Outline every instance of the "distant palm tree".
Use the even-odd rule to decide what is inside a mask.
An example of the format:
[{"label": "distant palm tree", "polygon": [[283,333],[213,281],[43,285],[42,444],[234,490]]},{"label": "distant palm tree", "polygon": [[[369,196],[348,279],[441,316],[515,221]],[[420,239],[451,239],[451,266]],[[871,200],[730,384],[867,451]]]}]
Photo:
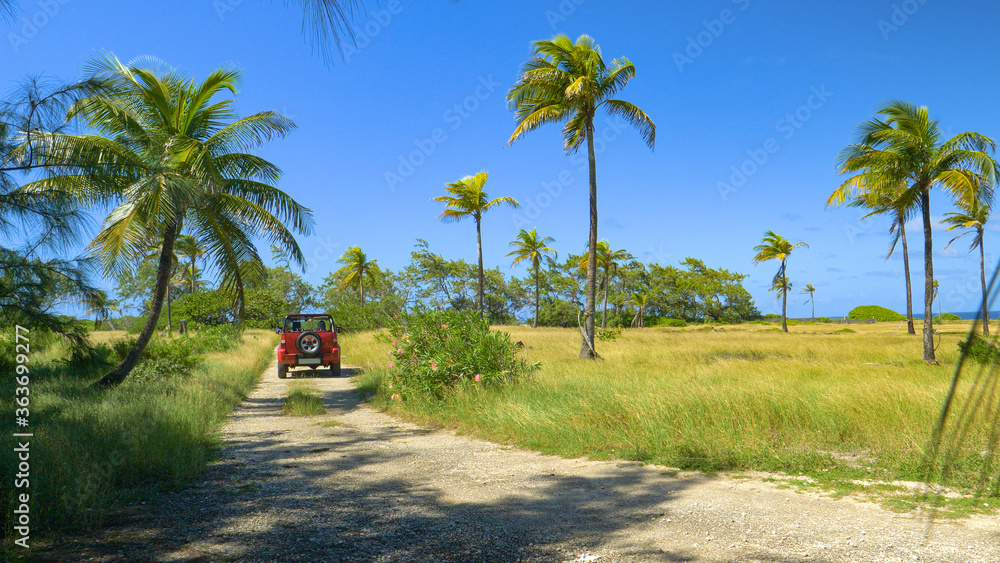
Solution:
[{"label": "distant palm tree", "polygon": [[84,316],[95,314],[95,319],[94,330],[99,330],[104,322],[110,323],[111,312],[121,313],[119,300],[111,299],[105,290],[98,290],[84,299],[84,304],[89,308],[84,314]]},{"label": "distant palm tree", "polygon": [[[608,241],[602,240],[597,243],[597,267],[603,271],[600,288],[603,292],[603,301],[601,329],[606,329],[606,316],[607,310],[609,289],[614,277],[617,273],[621,262],[634,258],[628,252],[623,249],[615,250],[611,250]],[[587,255],[582,255],[578,267],[581,272],[586,272],[588,267],[588,259]]]},{"label": "distant palm tree", "polygon": [[633,300],[637,308],[637,312],[631,323],[632,328],[642,328],[644,325],[644,307],[648,299],[648,293],[644,292],[636,292],[632,294]]},{"label": "distant palm tree", "polygon": [[340,289],[344,290],[353,284],[357,285],[362,307],[365,303],[364,282],[367,278],[373,285],[383,276],[376,259],[369,260],[358,245],[347,249],[337,262],[344,265],[334,273],[342,279]]},{"label": "distant palm tree", "polygon": [[529,261],[534,272],[535,284],[535,313],[533,327],[537,329],[540,305],[540,283],[539,278],[541,262],[544,257],[552,261],[558,257],[556,251],[546,245],[555,240],[550,237],[539,238],[537,230],[528,231],[521,229],[517,236],[515,241],[510,242],[509,246],[515,247],[513,251],[507,254],[508,257],[514,256],[512,267],[523,261]]},{"label": "distant palm tree", "polygon": [[755,265],[767,260],[780,260],[780,267],[773,279],[771,290],[777,292],[782,301],[782,330],[787,333],[787,294],[791,286],[786,275],[786,262],[792,251],[799,246],[809,247],[805,242],[792,243],[771,231],[766,231],[761,243],[753,249],[757,252],[752,261]]},{"label": "distant palm tree", "polygon": [[186,269],[182,274],[190,279],[190,292],[195,294],[198,274],[197,265],[198,259],[206,256],[206,252],[204,247],[197,238],[192,235],[186,234],[179,235],[175,244],[175,253],[179,259],[188,259],[189,263]]},{"label": "distant palm tree", "polygon": [[655,143],[655,125],[648,115],[632,103],[612,98],[635,76],[635,67],[627,58],[614,59],[609,66],[603,59],[600,48],[590,36],[582,35],[574,42],[566,35],[559,35],[550,40],[534,41],[534,55],[523,66],[518,80],[507,94],[508,106],[515,111],[516,128],[509,141],[508,146],[528,132],[550,123],[563,122],[564,151],[574,153],[586,142],[589,162],[589,213],[590,223],[584,323],[580,358],[596,358],[594,321],[596,300],[597,254],[597,191],[596,158],[594,146],[594,118],[602,106],[608,113],[622,118],[635,127],[652,150]]},{"label": "distant palm tree", "polygon": [[995,141],[979,133],[965,132],[946,140],[937,122],[930,119],[928,109],[896,100],[889,102],[878,111],[875,118],[858,126],[856,142],[845,147],[838,158],[841,173],[855,173],[830,199],[841,204],[845,199],[870,192],[883,192],[895,189],[901,182],[907,185],[907,194],[899,199],[916,202],[923,218],[925,287],[924,298],[923,357],[928,364],[937,364],[935,354],[932,307],[934,290],[932,229],[929,192],[937,185],[955,200],[972,198],[976,189],[983,186],[984,202],[992,203],[992,186],[996,185],[997,163],[992,156],[996,149]]},{"label": "distant palm tree", "polygon": [[488,173],[484,171],[472,176],[467,176],[458,181],[446,185],[446,190],[450,195],[435,197],[432,201],[445,204],[446,208],[438,217],[443,221],[460,221],[468,217],[472,217],[476,224],[478,256],[478,287],[477,306],[481,319],[483,316],[484,290],[484,274],[482,248],[481,223],[483,213],[500,205],[508,205],[515,208],[519,207],[519,203],[511,197],[499,197],[490,201],[484,189],[485,184],[488,179]]},{"label": "distant palm tree", "polygon": [[960,211],[946,213],[942,223],[948,226],[946,230],[950,231],[961,228],[972,229],[955,237],[947,244],[945,248],[960,238],[968,234],[974,234],[970,247],[970,251],[980,248],[980,267],[982,294],[982,335],[989,336],[989,323],[988,296],[985,272],[984,235],[984,227],[989,218],[991,211],[991,207],[977,197],[970,200],[959,199],[956,203]]},{"label": "distant palm tree", "polygon": [[96,133],[80,135],[38,134],[38,148],[46,160],[68,172],[32,182],[21,188],[29,192],[63,191],[84,203],[115,205],[91,245],[104,263],[106,276],[122,272],[141,256],[147,239],[156,237],[160,247],[156,279],[148,317],[130,353],[96,385],[106,387],[121,384],[138,362],[156,327],[174,269],[174,245],[185,226],[206,246],[210,260],[219,268],[222,289],[231,292],[242,313],[244,281],[263,274],[264,268],[253,240],[261,236],[284,249],[299,265],[305,260],[291,231],[308,234],[312,224],[311,212],[272,185],[281,177],[277,166],[249,152],[272,138],[286,136],[296,125],[271,110],[237,120],[232,99],[218,100],[220,94],[236,92],[241,73],[227,68],[216,69],[201,83],[173,71],[154,71],[137,65],[126,65],[113,56],[103,56],[88,64],[89,73],[100,86],[95,94],[73,105],[69,117],[78,117]]},{"label": "distant palm tree", "polygon": [[811,318],[815,320],[815,306],[814,297],[815,287],[811,284],[807,284],[805,288],[801,290],[801,293],[810,295],[806,303],[812,303],[812,313]]}]

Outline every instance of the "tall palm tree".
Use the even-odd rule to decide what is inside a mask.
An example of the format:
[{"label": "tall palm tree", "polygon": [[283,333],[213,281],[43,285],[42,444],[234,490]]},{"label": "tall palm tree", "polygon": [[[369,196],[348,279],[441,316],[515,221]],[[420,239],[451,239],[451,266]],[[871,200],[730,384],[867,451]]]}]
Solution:
[{"label": "tall palm tree", "polygon": [[529,132],[549,123],[563,122],[564,151],[574,153],[586,142],[589,162],[589,211],[590,225],[584,322],[580,358],[596,358],[594,326],[597,266],[597,182],[594,143],[594,118],[602,107],[612,115],[621,117],[635,127],[651,150],[655,144],[655,125],[648,115],[632,103],[612,98],[635,76],[635,67],[627,58],[614,59],[609,66],[604,62],[599,46],[590,36],[582,35],[574,42],[566,35],[559,35],[550,40],[534,41],[534,55],[523,65],[520,76],[507,95],[508,106],[515,111],[516,128],[508,142],[508,146]]},{"label": "tall palm tree", "polygon": [[340,289],[345,290],[353,284],[357,285],[362,307],[365,303],[364,282],[366,278],[373,284],[381,279],[382,273],[375,259],[370,260],[358,245],[347,249],[337,263],[344,265],[334,273],[342,279]]},{"label": "tall palm tree", "polygon": [[206,254],[205,248],[195,236],[188,234],[179,235],[175,245],[175,252],[179,259],[186,259],[190,261],[184,273],[190,280],[190,292],[195,294],[198,274],[197,265],[197,260],[204,257]]},{"label": "tall palm tree", "polygon": [[311,233],[312,213],[274,186],[280,176],[280,168],[249,151],[276,137],[283,137],[295,128],[294,123],[271,110],[237,119],[232,98],[218,99],[227,92],[235,95],[241,72],[226,68],[215,69],[202,83],[173,71],[151,71],[137,65],[126,65],[112,55],[95,58],[87,67],[99,87],[94,95],[73,104],[68,117],[81,119],[94,133],[77,135],[49,134],[36,137],[39,153],[63,172],[28,184],[21,189],[31,192],[62,191],[85,203],[114,206],[91,245],[103,262],[106,276],[123,271],[142,253],[144,240],[155,236],[161,243],[155,286],[148,318],[131,352],[96,385],[103,387],[119,385],[136,365],[155,329],[170,280],[176,240],[185,227],[204,244],[209,258],[221,274],[220,287],[231,294],[242,312],[244,280],[262,275],[264,268],[253,239],[260,236],[279,246],[300,265],[304,259],[292,232]]},{"label": "tall palm tree", "polygon": [[[887,214],[891,216],[892,220],[889,231],[891,239],[886,261],[890,260],[894,253],[896,245],[901,243],[904,271],[904,276],[906,295],[906,313],[908,334],[915,335],[912,307],[912,288],[908,249],[908,244],[905,225],[913,215],[918,207],[918,203],[914,198],[916,192],[908,190],[905,182],[901,182],[893,186],[889,186],[884,190],[874,190],[858,194],[849,204],[853,207],[863,207],[873,210],[861,218],[865,219],[878,215]],[[833,194],[826,205],[834,204],[837,194]],[[847,181],[840,189],[850,189],[850,181]]]},{"label": "tall palm tree", "polygon": [[[596,255],[596,265],[603,273],[601,280],[599,289],[603,292],[603,300],[601,329],[606,329],[606,316],[607,310],[609,289],[615,275],[617,275],[618,269],[622,262],[633,258],[625,249],[611,250],[609,243],[605,240],[598,241]],[[588,265],[588,256],[582,256],[578,265],[578,269],[582,272],[587,271]]]},{"label": "tall palm tree", "polygon": [[811,318],[815,320],[815,304],[814,299],[815,287],[811,284],[807,284],[805,288],[801,290],[801,293],[809,295],[807,302],[812,304],[812,313]]},{"label": "tall palm tree", "polygon": [[945,248],[960,238],[968,234],[973,234],[973,239],[970,247],[970,251],[980,248],[980,268],[982,292],[982,335],[989,336],[988,294],[985,273],[985,258],[983,241],[984,237],[984,227],[989,218],[991,211],[991,207],[976,196],[970,200],[959,199],[956,203],[960,211],[946,213],[943,222],[949,231],[961,228],[969,230],[953,238]]},{"label": "tall palm tree", "polygon": [[542,258],[555,260],[558,256],[556,251],[546,245],[555,241],[550,237],[539,238],[536,228],[529,232],[521,228],[515,240],[508,245],[514,247],[513,251],[506,255],[513,258],[512,267],[523,261],[529,261],[534,272],[535,284],[535,313],[533,327],[537,329],[540,305],[540,284],[539,277]]},{"label": "tall palm tree", "polygon": [[919,209],[923,219],[925,284],[924,299],[923,358],[928,364],[936,364],[933,336],[933,254],[930,192],[936,185],[956,200],[973,198],[976,190],[982,187],[984,202],[991,204],[997,172],[997,163],[992,156],[996,149],[995,141],[979,133],[965,132],[946,140],[937,122],[930,119],[928,109],[894,99],[877,111],[876,117],[858,127],[856,142],[845,147],[838,158],[841,173],[855,173],[830,198],[835,203],[841,203],[847,199],[870,192],[890,191],[902,182],[907,186],[905,195],[897,199],[913,200]]},{"label": "tall palm tree", "polygon": [[488,180],[488,173],[484,171],[472,176],[467,176],[456,182],[448,183],[445,188],[449,195],[440,196],[430,200],[439,203],[444,203],[447,207],[438,217],[443,221],[448,222],[452,221],[457,222],[469,217],[473,218],[476,225],[478,258],[478,285],[477,306],[481,319],[483,315],[484,289],[484,273],[482,249],[481,222],[483,213],[497,206],[506,205],[516,208],[520,204],[513,198],[505,196],[490,200],[484,189],[485,184]]},{"label": "tall palm tree", "polygon": [[95,319],[94,330],[99,330],[105,321],[110,324],[111,312],[121,313],[120,302],[115,299],[111,299],[106,291],[101,290],[92,293],[85,298],[83,302],[89,308],[84,314],[84,316],[95,314]]},{"label": "tall palm tree", "polygon": [[791,287],[786,274],[786,262],[792,251],[799,246],[808,247],[807,243],[801,242],[793,243],[771,231],[766,231],[761,243],[753,249],[758,253],[752,259],[755,265],[767,260],[778,260],[781,264],[772,281],[771,290],[776,291],[782,300],[782,330],[787,333],[787,294]]}]

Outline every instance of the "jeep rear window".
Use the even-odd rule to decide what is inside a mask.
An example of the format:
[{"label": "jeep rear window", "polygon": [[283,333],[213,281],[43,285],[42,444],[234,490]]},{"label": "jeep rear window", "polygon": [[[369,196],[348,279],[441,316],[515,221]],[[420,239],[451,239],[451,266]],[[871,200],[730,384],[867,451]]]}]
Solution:
[{"label": "jeep rear window", "polygon": [[310,330],[315,331],[329,331],[333,330],[331,318],[327,317],[317,317],[315,318],[298,318],[286,319],[285,331],[294,331],[294,332]]}]

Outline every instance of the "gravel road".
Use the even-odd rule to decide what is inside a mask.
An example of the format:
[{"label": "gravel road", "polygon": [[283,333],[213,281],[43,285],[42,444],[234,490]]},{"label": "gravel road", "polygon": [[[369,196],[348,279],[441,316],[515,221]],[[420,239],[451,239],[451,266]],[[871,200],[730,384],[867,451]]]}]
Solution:
[{"label": "gravel road", "polygon": [[67,561],[250,562],[310,561],[491,562],[882,562],[1000,562],[1000,517],[972,517],[957,522],[937,521],[930,530],[923,519],[887,511],[874,504],[792,491],[761,480],[669,472],[633,463],[600,462],[547,456],[401,422],[360,402],[349,377],[301,378],[320,391],[330,414],[311,418],[282,417],[280,410],[290,380],[277,380],[272,365],[262,383],[230,418],[221,455],[198,483],[182,491],[162,495],[115,516],[102,531],[86,538],[66,539],[42,559]]}]

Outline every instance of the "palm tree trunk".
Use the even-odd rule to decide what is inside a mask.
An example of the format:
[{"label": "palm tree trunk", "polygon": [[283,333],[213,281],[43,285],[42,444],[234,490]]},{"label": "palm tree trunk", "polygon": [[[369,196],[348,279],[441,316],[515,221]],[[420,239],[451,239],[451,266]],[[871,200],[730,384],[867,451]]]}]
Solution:
[{"label": "palm tree trunk", "polygon": [[983,336],[989,336],[989,322],[988,299],[985,272],[984,238],[984,234],[980,226],[979,238],[980,236],[980,254],[981,280],[983,296],[982,311],[982,332]]},{"label": "palm tree trunk", "polygon": [[596,359],[594,320],[596,291],[596,255],[597,233],[597,196],[596,159],[593,138],[594,129],[593,122],[593,111],[587,115],[586,131],[587,135],[589,166],[589,212],[590,218],[588,260],[586,287],[586,299],[584,315],[584,329],[583,340],[579,357],[583,359]]},{"label": "palm tree trunk", "polygon": [[609,285],[609,281],[608,276],[606,273],[603,283],[604,290],[603,305],[602,317],[601,328],[602,330],[606,329],[606,320],[608,299]]},{"label": "palm tree trunk", "polygon": [[164,239],[158,266],[156,284],[149,314],[143,329],[140,333],[133,348],[116,368],[107,374],[93,386],[100,388],[114,387],[122,383],[139,361],[142,353],[154,333],[162,308],[169,283],[173,262],[173,246],[180,228],[176,225],[171,225],[165,230]]},{"label": "palm tree trunk", "polygon": [[[166,292],[167,318],[167,323],[166,328],[168,334],[172,334],[172,328],[171,297],[171,293],[169,281],[168,282]],[[170,278],[173,278],[172,272]]]},{"label": "palm tree trunk", "polygon": [[787,303],[788,283],[785,273],[786,269],[784,260],[782,260],[781,268],[782,292],[782,331],[786,333],[788,332],[786,318]]},{"label": "palm tree trunk", "polygon": [[929,190],[924,188],[921,193],[921,206],[923,222],[924,236],[925,295],[923,332],[922,336],[923,342],[923,360],[930,364],[937,364],[934,347],[933,336],[933,318],[932,307],[934,294],[932,227],[930,211]]},{"label": "palm tree trunk", "polygon": [[363,307],[365,302],[364,292],[363,279],[363,275],[359,275],[359,289],[361,306]]},{"label": "palm tree trunk", "polygon": [[909,263],[907,240],[905,230],[905,222],[902,217],[899,217],[899,231],[902,244],[906,290],[906,312],[907,318],[908,334],[915,335],[912,307],[912,288]]},{"label": "palm tree trunk", "polygon": [[484,284],[484,273],[481,234],[481,218],[476,216],[477,239],[478,257],[478,272],[479,276],[477,304],[481,320],[483,318]]},{"label": "palm tree trunk", "polygon": [[194,294],[196,290],[196,257],[192,255],[191,260],[191,293]]},{"label": "palm tree trunk", "polygon": [[539,274],[540,264],[535,263],[535,283],[536,287],[535,296],[535,315],[534,319],[533,328],[537,328],[538,324],[539,311],[540,305],[540,287]]},{"label": "palm tree trunk", "polygon": [[816,320],[815,311],[815,306],[814,295],[811,291],[810,294],[810,299],[812,307],[812,315],[811,319],[814,321]]}]

